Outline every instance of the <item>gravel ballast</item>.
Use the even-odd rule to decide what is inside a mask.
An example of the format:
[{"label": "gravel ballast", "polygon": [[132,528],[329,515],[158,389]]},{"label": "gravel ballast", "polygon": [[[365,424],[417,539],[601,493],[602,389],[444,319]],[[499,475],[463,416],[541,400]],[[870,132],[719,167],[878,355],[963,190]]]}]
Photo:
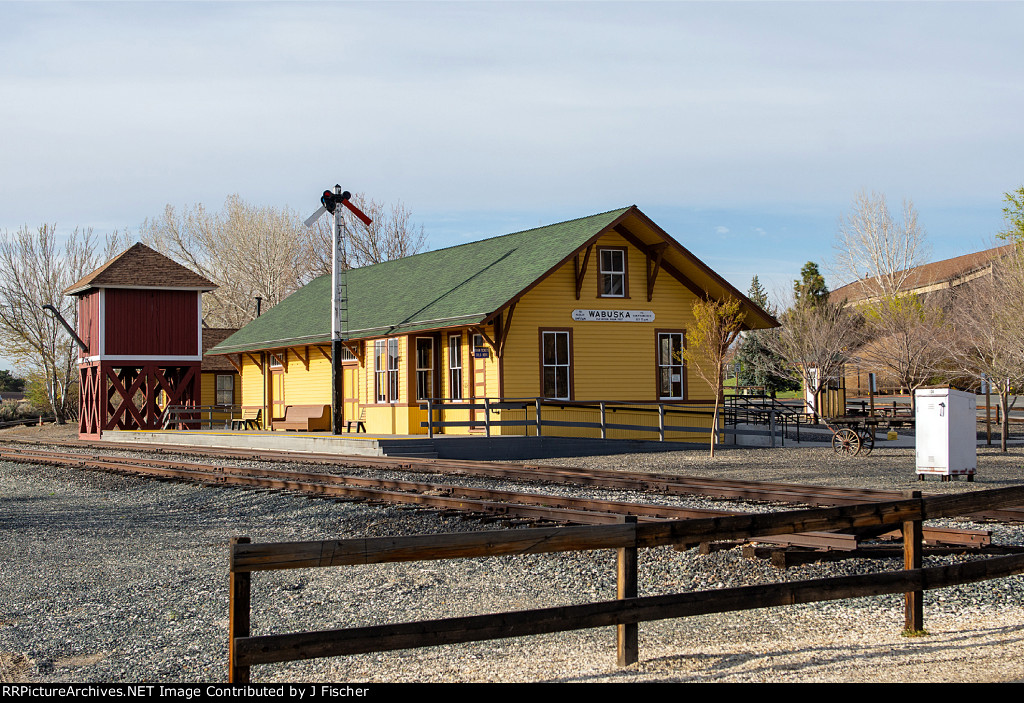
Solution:
[{"label": "gravel ballast", "polygon": [[[234,535],[270,542],[498,529],[493,525],[422,511],[256,491],[229,490],[36,465],[0,462],[0,682],[224,682],[227,676],[227,544]],[[1024,576],[925,592],[925,638],[904,638],[902,596],[881,596],[640,624],[640,662],[627,668],[616,667],[614,628],[253,667],[253,681],[477,682],[666,681],[721,682],[874,681],[982,682],[1024,680]],[[279,633],[469,615],[611,599],[615,597],[615,557],[611,551],[255,573],[253,577],[253,634]],[[723,449],[713,461],[702,451],[550,460],[556,464],[799,483],[955,493],[1021,484],[1022,449],[1012,448],[1008,455],[981,448],[977,481],[915,481],[913,450],[878,447],[870,457],[841,460],[828,449]],[[901,560],[843,560],[778,570],[764,560],[743,559],[738,548],[703,555],[660,548],[640,552],[640,596],[898,569]],[[992,530],[995,543],[1024,545],[1024,527],[948,521],[940,524]],[[745,509],[697,497],[687,505]],[[926,567],[968,557],[926,558]],[[543,493],[565,489],[544,485]]]}]

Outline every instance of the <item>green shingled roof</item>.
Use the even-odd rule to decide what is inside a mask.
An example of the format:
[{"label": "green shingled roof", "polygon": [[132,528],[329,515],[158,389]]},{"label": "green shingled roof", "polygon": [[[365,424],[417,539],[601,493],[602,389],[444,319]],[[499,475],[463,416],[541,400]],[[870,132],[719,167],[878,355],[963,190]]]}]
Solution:
[{"label": "green shingled roof", "polygon": [[[354,338],[374,337],[438,327],[478,324],[630,210],[624,208],[539,228],[424,253],[349,271],[347,277],[349,296],[349,337]],[[210,353],[231,353],[331,341],[331,285],[330,276],[319,277],[213,348]]]}]

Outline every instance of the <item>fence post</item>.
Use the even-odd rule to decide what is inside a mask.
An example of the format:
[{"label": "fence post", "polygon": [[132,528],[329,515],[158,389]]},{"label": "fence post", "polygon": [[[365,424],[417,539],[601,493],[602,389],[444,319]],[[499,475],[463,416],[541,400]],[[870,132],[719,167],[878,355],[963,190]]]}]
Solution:
[{"label": "fence post", "polygon": [[659,416],[659,441],[665,442],[665,409],[664,404],[659,404],[658,408]]},{"label": "fence post", "polygon": [[769,429],[770,435],[769,448],[776,448],[776,413],[773,409],[769,411]]},{"label": "fence post", "polygon": [[[923,531],[922,520],[904,521],[902,527],[904,550],[904,568],[910,570],[922,568],[923,563],[922,554]],[[905,592],[905,624],[904,633],[918,633],[924,631],[923,618],[923,591]],[[920,499],[923,494],[919,491],[905,491],[903,496],[909,499]]]},{"label": "fence post", "polygon": [[[634,528],[633,547],[618,548],[617,573],[617,599],[621,600],[638,597],[638,550],[635,545],[636,539],[636,533]],[[618,665],[624,667],[637,662],[639,658],[638,643],[638,623],[617,624],[617,657]],[[620,516],[620,523],[636,525],[638,517],[631,515]]]},{"label": "fence post", "polygon": [[485,435],[488,439],[491,435],[490,426],[490,421],[489,415],[490,417],[489,399],[484,397],[485,423]]},{"label": "fence post", "polygon": [[541,409],[541,399],[536,397],[535,402],[535,416],[536,434],[539,438],[542,434]]},{"label": "fence post", "polygon": [[433,439],[434,434],[433,427],[433,413],[432,400],[427,398],[427,409],[428,417],[427,421],[428,427],[428,438]]},{"label": "fence post", "polygon": [[250,667],[236,665],[235,638],[250,636],[251,572],[236,572],[233,568],[234,546],[238,544],[246,544],[251,542],[249,537],[235,537],[230,540],[231,548],[232,567],[229,577],[229,656],[228,679],[229,683],[250,683]]},{"label": "fence post", "polygon": [[600,401],[600,427],[601,439],[606,439],[606,406],[605,401]]}]

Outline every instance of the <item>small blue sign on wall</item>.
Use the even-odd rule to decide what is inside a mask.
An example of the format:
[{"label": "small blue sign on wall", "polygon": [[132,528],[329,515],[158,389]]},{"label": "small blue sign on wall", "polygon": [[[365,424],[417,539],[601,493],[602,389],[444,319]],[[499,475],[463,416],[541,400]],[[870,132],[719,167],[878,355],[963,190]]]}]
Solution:
[{"label": "small blue sign on wall", "polygon": [[486,347],[482,348],[474,348],[474,358],[486,359],[490,357],[490,350]]}]

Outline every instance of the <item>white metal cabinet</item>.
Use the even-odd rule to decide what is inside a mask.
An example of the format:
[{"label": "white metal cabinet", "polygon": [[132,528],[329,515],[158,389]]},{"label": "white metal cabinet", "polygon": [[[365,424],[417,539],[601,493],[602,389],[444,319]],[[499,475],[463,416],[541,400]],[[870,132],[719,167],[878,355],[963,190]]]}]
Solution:
[{"label": "white metal cabinet", "polygon": [[916,469],[920,479],[929,474],[944,476],[967,475],[969,480],[973,480],[977,462],[976,424],[977,420],[976,398],[974,394],[947,388],[918,389],[915,393]]}]

